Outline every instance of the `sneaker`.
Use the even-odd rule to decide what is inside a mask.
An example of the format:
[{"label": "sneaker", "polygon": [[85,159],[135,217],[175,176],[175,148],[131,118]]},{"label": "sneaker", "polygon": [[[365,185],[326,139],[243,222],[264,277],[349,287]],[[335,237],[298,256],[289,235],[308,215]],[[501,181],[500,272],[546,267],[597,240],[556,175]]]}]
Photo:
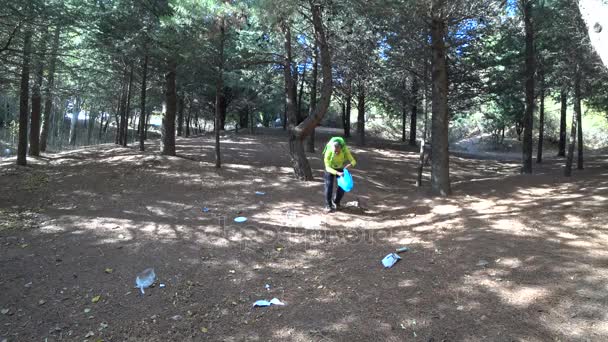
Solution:
[{"label": "sneaker", "polygon": [[333,207],[329,206],[325,206],[324,211],[326,213],[331,213],[335,211],[335,209]]},{"label": "sneaker", "polygon": [[333,202],[332,205],[333,203],[333,207],[335,210],[339,210],[341,209],[341,205],[342,204]]}]

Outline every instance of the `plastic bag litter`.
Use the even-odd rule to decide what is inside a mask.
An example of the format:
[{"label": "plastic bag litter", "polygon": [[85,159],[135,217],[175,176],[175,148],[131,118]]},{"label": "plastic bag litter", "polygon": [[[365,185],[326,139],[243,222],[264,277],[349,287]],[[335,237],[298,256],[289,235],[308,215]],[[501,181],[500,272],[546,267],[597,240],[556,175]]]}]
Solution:
[{"label": "plastic bag litter", "polygon": [[260,300],[256,301],[253,305],[253,307],[267,307],[273,305],[278,305],[282,306],[287,305],[276,298],[274,298],[269,301],[267,300]]},{"label": "plastic bag litter", "polygon": [[242,223],[247,221],[247,218],[245,217],[237,217],[233,220],[238,223]]},{"label": "plastic bag litter", "polygon": [[339,177],[338,178],[337,183],[345,192],[349,192],[353,189],[354,184],[352,176],[348,170],[349,169],[344,169],[343,171],[343,175]]},{"label": "plastic bag litter", "polygon": [[401,257],[394,253],[390,253],[383,258],[381,262],[385,268],[391,268],[397,261],[401,259]]},{"label": "plastic bag litter", "polygon": [[144,289],[150,287],[154,282],[156,278],[156,276],[153,268],[148,268],[143,271],[136,276],[136,287],[139,288],[142,294],[145,294]]}]

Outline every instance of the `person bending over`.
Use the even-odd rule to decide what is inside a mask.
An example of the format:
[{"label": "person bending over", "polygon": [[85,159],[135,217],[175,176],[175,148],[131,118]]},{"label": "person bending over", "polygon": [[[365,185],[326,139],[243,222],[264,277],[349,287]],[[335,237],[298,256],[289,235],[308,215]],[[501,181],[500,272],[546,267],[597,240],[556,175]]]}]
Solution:
[{"label": "person bending over", "polygon": [[[325,169],[324,180],[325,199],[326,203],[325,208],[325,212],[332,212],[337,209],[340,209],[340,202],[344,195],[344,190],[337,185],[336,176],[343,176],[343,170],[356,165],[356,161],[350,152],[343,138],[339,137],[332,137],[324,148],[323,152]],[[333,198],[333,191],[334,183],[336,183],[336,194]],[[349,164],[344,165],[347,161]]]}]

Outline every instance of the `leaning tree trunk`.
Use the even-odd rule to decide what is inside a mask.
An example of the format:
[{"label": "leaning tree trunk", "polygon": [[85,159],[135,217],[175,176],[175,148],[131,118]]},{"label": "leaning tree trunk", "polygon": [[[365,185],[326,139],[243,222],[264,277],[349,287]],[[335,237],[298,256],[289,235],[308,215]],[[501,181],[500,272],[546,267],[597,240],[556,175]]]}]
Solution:
[{"label": "leaning tree trunk", "polygon": [[525,42],[525,99],[526,103],[523,124],[524,131],[523,133],[522,156],[522,167],[521,172],[528,174],[532,173],[532,155],[533,149],[532,145],[534,102],[534,97],[535,93],[534,86],[535,63],[534,52],[534,41],[532,21],[532,0],[525,0],[523,13],[524,15]]},{"label": "leaning tree trunk", "polygon": [[297,178],[307,180],[312,180],[312,170],[304,152],[303,141],[314,129],[321,121],[329,108],[332,92],[332,76],[331,57],[326,35],[322,20],[321,4],[310,1],[315,38],[320,50],[320,54],[322,77],[321,97],[312,114],[307,117],[303,122],[294,127],[296,121],[295,104],[295,92],[289,89],[293,89],[293,81],[290,68],[291,62],[291,32],[287,23],[283,22],[282,28],[285,35],[285,47],[287,52],[284,67],[284,72],[286,84],[288,91],[287,113],[290,118],[290,152],[295,174]]},{"label": "leaning tree trunk", "polygon": [[412,84],[411,88],[412,94],[410,129],[409,144],[411,146],[416,146],[417,121],[418,103],[419,103],[418,94],[419,89],[417,77],[413,75]]},{"label": "leaning tree trunk", "polygon": [[357,107],[358,111],[357,122],[357,129],[358,139],[359,145],[364,146],[365,144],[365,86],[362,84],[359,85],[359,90],[357,98]]},{"label": "leaning tree trunk", "polygon": [[545,111],[544,104],[545,91],[544,86],[544,77],[541,72],[540,98],[539,121],[539,129],[538,144],[537,159],[537,163],[541,163],[542,161],[543,148],[544,132]]},{"label": "leaning tree trunk", "polygon": [[170,60],[168,64],[168,71],[165,75],[165,81],[166,111],[162,121],[161,138],[161,154],[164,155],[175,156],[176,152],[175,145],[175,121],[177,105],[176,82],[176,68],[177,66],[175,60]]},{"label": "leaning tree trunk", "polygon": [[574,151],[575,147],[579,114],[581,110],[580,101],[580,77],[577,69],[575,73],[574,86],[574,112],[575,112],[572,116],[572,124],[570,138],[566,160],[566,164],[564,174],[566,177],[570,177],[572,173],[572,168]]},{"label": "leaning tree trunk", "polygon": [[17,165],[25,166],[27,163],[26,157],[28,142],[27,136],[28,132],[28,116],[29,84],[31,48],[31,43],[32,33],[31,29],[27,29],[24,36],[22,59],[21,80],[20,87],[19,132],[19,136],[17,154]]},{"label": "leaning tree trunk", "polygon": [[282,22],[280,27],[283,33],[285,53],[286,51],[283,67],[284,79],[285,83],[284,87],[286,92],[285,96],[286,110],[288,123],[289,147],[290,155],[296,178],[305,180],[312,179],[312,172],[304,151],[302,141],[298,139],[296,132],[296,128],[298,124],[298,118],[296,104],[297,100],[292,72],[292,57],[291,32],[290,23]]},{"label": "leaning tree trunk", "polygon": [[31,109],[31,125],[29,133],[29,156],[40,156],[40,131],[41,117],[42,103],[41,88],[43,79],[44,67],[44,59],[46,47],[46,42],[48,39],[48,34],[45,34],[40,44],[35,75],[35,81],[32,88]]},{"label": "leaning tree trunk", "polygon": [[[317,94],[318,72],[318,56],[316,43],[313,49],[313,65],[311,85],[311,90],[308,116],[312,115],[317,102]],[[313,153],[315,152],[315,129],[314,127],[308,139],[307,150],[308,152]],[[301,99],[300,102],[301,105]]]},{"label": "leaning tree trunk", "polygon": [[442,18],[433,18],[431,23],[432,73],[432,120],[431,127],[432,131],[431,154],[431,186],[434,193],[441,196],[448,196],[451,192],[449,173],[449,158],[448,135],[449,116],[448,115],[448,78],[446,60],[446,48],[444,39],[446,30],[446,21]]},{"label": "leaning tree trunk", "polygon": [[560,126],[559,145],[558,156],[565,157],[566,141],[566,123],[567,117],[566,119],[567,113],[567,91],[563,89],[561,90],[560,97],[561,106],[560,111]]},{"label": "leaning tree trunk", "polygon": [[145,151],[145,143],[144,145],[145,137],[146,113],[146,90],[148,62],[148,58],[149,58],[147,54],[145,54],[143,63],[142,68],[142,73],[141,94],[140,98],[141,102],[140,108],[139,125],[138,129],[139,135],[139,147],[140,151]]}]

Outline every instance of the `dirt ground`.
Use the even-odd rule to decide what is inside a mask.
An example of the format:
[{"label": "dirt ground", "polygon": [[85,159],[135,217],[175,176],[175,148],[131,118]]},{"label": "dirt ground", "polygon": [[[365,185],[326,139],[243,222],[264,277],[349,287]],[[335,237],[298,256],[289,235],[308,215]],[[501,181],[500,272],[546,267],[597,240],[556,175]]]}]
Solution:
[{"label": "dirt ground", "polygon": [[[608,341],[608,156],[588,157],[585,170],[575,172],[570,180],[562,176],[563,160],[549,155],[533,175],[518,175],[518,160],[486,160],[453,156],[450,164],[454,195],[446,200],[429,196],[428,169],[423,188],[414,187],[417,153],[398,144],[374,142],[368,148],[351,147],[359,165],[353,171],[356,188],[345,196],[344,203],[358,199],[361,207],[324,215],[320,153],[309,154],[317,181],[303,183],[292,180],[285,140],[281,135],[236,135],[228,132],[222,139],[223,169],[214,170],[212,136],[178,139],[178,157],[158,156],[158,141],[151,141],[143,154],[134,149],[105,145],[31,159],[29,168],[16,168],[14,158],[0,160],[0,341],[496,341]],[[159,279],[143,296],[134,287],[136,273],[153,266]],[[410,249],[393,268],[383,269],[379,260],[403,245]],[[254,300],[278,298],[287,305],[253,309]],[[249,218],[240,224],[233,221],[237,215]]]}]

